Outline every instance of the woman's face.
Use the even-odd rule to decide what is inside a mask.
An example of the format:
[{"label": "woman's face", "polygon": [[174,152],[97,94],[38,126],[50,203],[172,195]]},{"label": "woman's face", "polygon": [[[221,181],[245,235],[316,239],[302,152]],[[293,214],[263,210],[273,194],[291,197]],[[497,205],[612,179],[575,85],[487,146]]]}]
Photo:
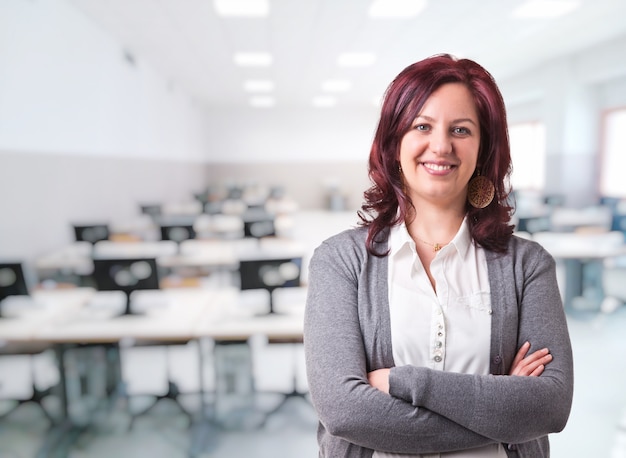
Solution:
[{"label": "woman's face", "polygon": [[458,83],[447,83],[440,87],[428,98],[421,111],[412,123],[411,128],[402,138],[400,146],[400,160],[406,191],[415,206],[419,206],[421,202],[428,202],[443,206],[464,205],[467,191],[467,184],[476,169],[480,142],[480,128],[477,110],[470,92],[465,85]]}]

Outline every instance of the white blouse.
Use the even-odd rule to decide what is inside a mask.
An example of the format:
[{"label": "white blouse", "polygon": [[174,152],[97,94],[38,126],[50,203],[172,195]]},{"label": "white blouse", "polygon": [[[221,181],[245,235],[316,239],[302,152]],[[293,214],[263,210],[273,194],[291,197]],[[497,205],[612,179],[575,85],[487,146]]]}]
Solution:
[{"label": "white blouse", "polygon": [[[491,332],[491,311],[490,291],[487,266],[484,250],[472,241],[465,219],[454,239],[437,253],[431,264],[430,269],[436,285],[436,292],[432,286],[415,248],[415,243],[409,235],[404,224],[391,228],[389,242],[390,253],[389,257],[388,284],[393,356],[397,366],[407,364],[456,373],[489,374],[489,363]],[[373,458],[440,458],[507,458],[502,444],[493,444],[485,447],[464,451],[417,455],[408,455],[379,452],[374,453]]]}]

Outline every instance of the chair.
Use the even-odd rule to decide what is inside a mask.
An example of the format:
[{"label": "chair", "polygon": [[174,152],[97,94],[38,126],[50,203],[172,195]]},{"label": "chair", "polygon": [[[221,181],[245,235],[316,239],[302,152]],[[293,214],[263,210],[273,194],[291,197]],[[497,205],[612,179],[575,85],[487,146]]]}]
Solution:
[{"label": "chair", "polygon": [[252,259],[241,259],[239,266],[240,286],[241,290],[263,289],[269,293],[269,307],[268,314],[277,313],[274,309],[273,292],[278,288],[295,287],[300,286],[300,279],[302,264],[302,256],[297,257],[279,257]]},{"label": "chair", "polygon": [[74,233],[76,241],[85,241],[91,243],[92,245],[100,241],[104,240],[108,240],[110,235],[110,231],[109,227],[107,223],[99,223],[95,224],[83,225],[75,224],[73,225]]},{"label": "chair", "polygon": [[[269,308],[266,315],[285,313],[285,310],[277,310],[275,306],[275,299],[279,290],[286,288],[301,288],[302,256],[296,255],[270,256],[268,251],[263,258],[262,252],[257,259],[242,259],[239,266],[240,280],[240,287],[241,291],[252,290],[267,290],[269,298]],[[283,397],[282,401],[270,411],[266,415],[260,426],[264,425],[269,417],[280,410],[288,400],[295,397],[304,398],[306,394],[297,391],[297,361],[294,360],[293,369],[293,387],[291,391],[281,393]],[[302,339],[268,339],[267,344],[302,344]]]},{"label": "chair", "polygon": [[[160,290],[158,269],[155,258],[123,258],[121,259],[94,259],[94,279],[98,289],[102,291],[123,291],[126,295],[126,305],[124,315],[141,313],[144,311],[137,311],[138,307],[133,308],[132,293],[143,290]],[[174,381],[168,380],[168,389],[165,394],[157,395],[153,403],[142,411],[132,414],[129,427],[132,428],[136,419],[150,412],[161,399],[171,399],[188,418],[191,424],[191,415],[178,401],[179,391]],[[133,347],[162,346],[189,344],[190,338],[180,342],[143,340],[137,339],[132,342]]]},{"label": "chair", "polygon": [[[28,403],[33,403],[39,406],[46,418],[53,424],[55,420],[43,405],[43,401],[51,392],[51,386],[41,391],[37,386],[35,381],[34,358],[52,349],[52,345],[42,343],[16,342],[0,342],[0,357],[19,357],[26,356],[29,360],[32,391],[29,398],[15,399],[16,405],[10,410],[2,415],[0,419],[4,419],[22,405]],[[0,263],[0,319],[11,319],[20,313],[20,309],[24,308],[24,303],[20,303],[18,307],[11,308],[11,312],[8,312],[10,299],[15,296],[30,296],[27,280],[21,261]]]}]

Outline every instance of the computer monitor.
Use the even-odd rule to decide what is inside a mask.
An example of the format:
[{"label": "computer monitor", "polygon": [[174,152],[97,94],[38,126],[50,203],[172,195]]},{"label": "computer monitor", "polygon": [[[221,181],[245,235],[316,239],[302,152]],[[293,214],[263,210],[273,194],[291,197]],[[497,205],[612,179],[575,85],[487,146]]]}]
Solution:
[{"label": "computer monitor", "polygon": [[161,225],[160,227],[162,240],[170,240],[179,243],[185,240],[192,239],[196,239],[196,233],[194,229],[193,224],[173,224],[169,225]]},{"label": "computer monitor", "polygon": [[141,206],[140,204],[140,209],[141,213],[149,216],[153,218],[155,218],[159,216],[161,216],[162,212],[161,205],[159,204],[142,204]]},{"label": "computer monitor", "polygon": [[302,257],[286,257],[284,258],[240,260],[239,264],[240,286],[240,290],[264,289],[268,291],[270,299],[269,308],[269,314],[275,313],[273,301],[273,291],[278,288],[297,287],[301,285],[300,279],[302,266]]},{"label": "computer monitor", "polygon": [[110,233],[108,225],[104,223],[99,224],[81,225],[73,225],[74,232],[76,241],[85,241],[94,244],[100,241],[104,240],[108,240]]},{"label": "computer monitor", "polygon": [[[22,266],[22,264],[18,262],[13,262],[9,263],[0,263],[0,302],[2,302],[6,297],[19,295],[20,296],[29,295],[28,287]],[[2,309],[0,306],[0,318],[2,315]]]},{"label": "computer monitor", "polygon": [[132,313],[130,306],[130,296],[133,291],[140,290],[154,290],[160,288],[158,270],[155,258],[123,258],[121,259],[94,259],[94,265],[93,278],[97,289],[101,291],[123,291],[126,295],[126,306],[123,314],[127,315]]},{"label": "computer monitor", "polygon": [[244,224],[244,237],[260,238],[270,236],[275,236],[276,234],[274,220],[274,215],[268,212],[263,208],[249,208],[242,216]]}]

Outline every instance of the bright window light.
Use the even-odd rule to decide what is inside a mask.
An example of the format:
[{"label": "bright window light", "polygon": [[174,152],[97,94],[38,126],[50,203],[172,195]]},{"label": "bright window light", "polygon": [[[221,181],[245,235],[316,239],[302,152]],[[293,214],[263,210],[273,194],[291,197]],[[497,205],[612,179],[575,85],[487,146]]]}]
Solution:
[{"label": "bright window light", "polygon": [[217,14],[224,17],[267,17],[269,14],[269,0],[214,0],[214,7]]},{"label": "bright window light", "polygon": [[252,107],[264,108],[276,106],[276,101],[274,97],[268,96],[255,96],[250,98],[249,102]]},{"label": "bright window light", "polygon": [[623,134],[626,130],[626,109],[619,109],[608,112],[603,119],[603,148],[601,156],[601,172],[600,189],[602,195],[626,198],[626,186],[624,180],[624,171],[626,164],[626,160],[624,154],[626,150],[626,139]]},{"label": "bright window light", "polygon": [[337,102],[335,98],[336,97],[328,96],[317,96],[319,97],[314,97],[312,101],[312,105],[315,107],[331,107],[335,106]]},{"label": "bright window light", "polygon": [[351,90],[352,85],[351,81],[347,80],[328,80],[322,83],[322,90],[326,92],[343,92]]},{"label": "bright window light", "polygon": [[376,56],[372,53],[362,52],[355,52],[351,53],[344,53],[339,55],[337,60],[337,64],[342,67],[365,67],[373,65],[376,60]]},{"label": "bright window light", "polygon": [[369,16],[375,18],[409,18],[417,16],[426,6],[427,4],[426,0],[373,0],[368,11]]},{"label": "bright window light", "polygon": [[553,18],[565,15],[574,11],[580,6],[580,1],[576,0],[528,0],[517,8],[513,13],[514,16],[520,18]]},{"label": "bright window light", "polygon": [[234,61],[236,65],[247,67],[261,67],[270,66],[273,61],[272,55],[268,53],[259,52],[257,53],[238,53],[234,55]]},{"label": "bright window light", "polygon": [[244,82],[244,90],[248,92],[270,92],[274,90],[275,86],[273,81],[267,80],[249,80]]},{"label": "bright window light", "polygon": [[535,122],[512,124],[509,128],[509,134],[513,171],[511,175],[511,184],[514,190],[544,190],[545,180],[546,146],[546,138],[545,127],[543,123]]}]

